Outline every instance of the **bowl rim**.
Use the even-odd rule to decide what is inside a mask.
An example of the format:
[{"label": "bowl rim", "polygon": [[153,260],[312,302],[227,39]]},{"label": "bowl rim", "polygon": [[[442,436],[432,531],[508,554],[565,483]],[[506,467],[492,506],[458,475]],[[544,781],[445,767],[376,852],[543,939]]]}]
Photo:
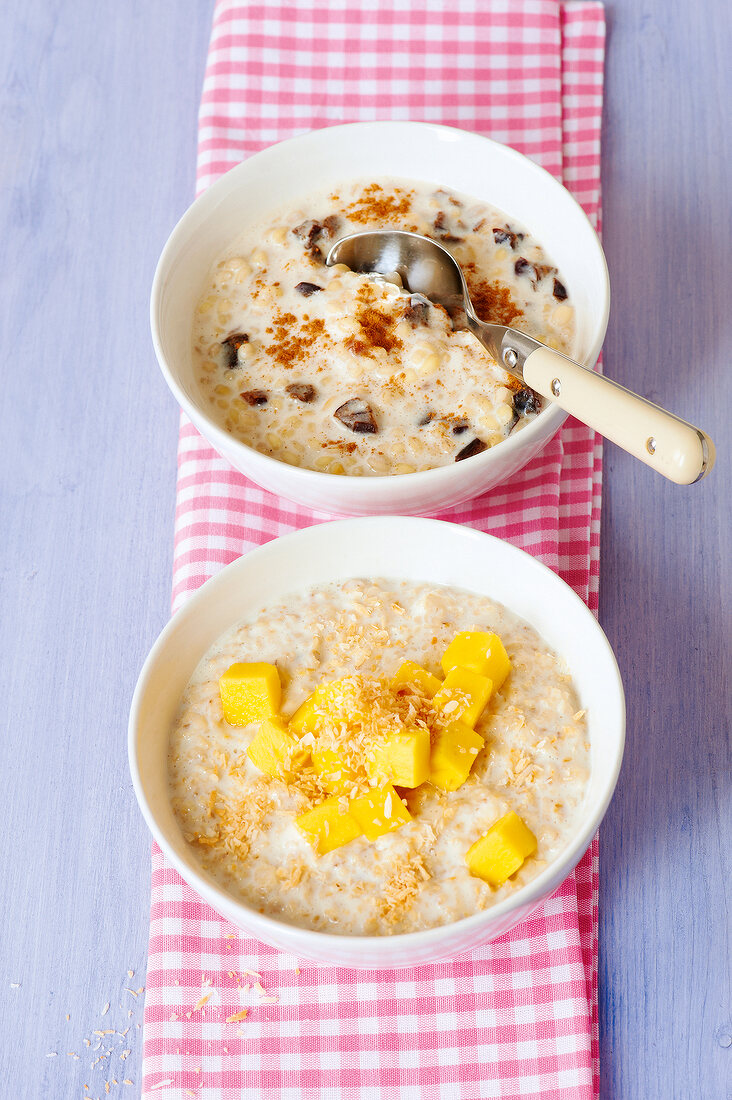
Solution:
[{"label": "bowl rim", "polygon": [[[571,872],[589,846],[607,810],[617,783],[624,752],[626,726],[625,696],[617,660],[602,627],[584,602],[558,574],[527,552],[502,539],[476,529],[436,519],[407,516],[369,516],[335,520],[314,525],[283,535],[239,556],[203,583],[170,618],[155,641],[140,671],[131,703],[128,727],[128,761],[137,802],[154,839],[186,883],[214,909],[241,909],[251,930],[265,942],[276,944],[285,928],[299,937],[316,938],[318,949],[333,948],[334,957],[367,944],[390,942],[408,950],[434,946],[456,927],[469,931],[490,919],[499,920],[521,907],[529,914],[547,894],[547,888],[561,867],[560,877],[548,893],[553,893]],[[619,725],[612,766],[604,774],[600,796],[583,828],[548,866],[523,887],[495,905],[455,921],[417,931],[374,936],[344,935],[307,928],[260,913],[216,883],[204,868],[196,868],[194,856],[187,863],[172,849],[147,800],[137,759],[137,728],[142,698],[152,672],[174,634],[235,571],[246,571],[251,561],[266,557],[274,548],[321,538],[333,527],[354,528],[357,536],[366,525],[403,525],[422,526],[426,536],[437,525],[451,531],[450,537],[476,539],[508,548],[526,568],[534,571],[578,609],[590,630],[594,631],[608,661],[610,695],[618,709]]]},{"label": "bowl rim", "polygon": [[[566,186],[535,161],[512,147],[480,134],[454,127],[426,122],[398,121],[373,121],[324,126],[275,143],[253,154],[228,170],[196,197],[178,220],[165,243],[156,267],[151,288],[149,312],[153,345],[158,363],[168,386],[186,415],[196,424],[199,419],[206,425],[205,436],[219,453],[233,447],[266,469],[281,471],[286,466],[293,483],[292,493],[297,494],[296,484],[325,488],[339,475],[285,463],[256,449],[225,430],[209,414],[207,410],[189,398],[169,365],[163,349],[161,305],[172,262],[196,225],[199,216],[216,206],[246,173],[253,159],[261,163],[281,157],[283,148],[295,150],[331,134],[335,140],[343,133],[405,130],[427,132],[442,140],[466,140],[488,145],[542,180],[544,186],[568,200],[589,230],[595,245],[603,278],[603,298],[595,338],[586,354],[578,362],[587,365],[595,363],[603,346],[609,317],[611,292],[607,260],[598,234],[581,205]],[[506,461],[517,450],[530,446],[539,429],[533,430],[539,422],[549,441],[569,415],[557,405],[550,403],[532,423],[526,425],[519,433],[510,435],[498,445]],[[395,492],[407,483],[417,487],[447,479],[447,471],[454,471],[454,463],[406,474],[377,474],[349,479],[358,486],[376,484],[388,493],[388,486],[394,484]],[[474,471],[491,464],[492,447],[463,461],[462,465]]]}]

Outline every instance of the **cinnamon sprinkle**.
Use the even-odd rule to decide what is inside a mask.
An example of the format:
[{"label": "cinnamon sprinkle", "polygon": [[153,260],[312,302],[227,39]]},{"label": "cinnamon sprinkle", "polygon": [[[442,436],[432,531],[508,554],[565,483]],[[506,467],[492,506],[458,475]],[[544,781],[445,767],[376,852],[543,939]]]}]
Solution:
[{"label": "cinnamon sprinkle", "polygon": [[378,183],[372,183],[365,188],[358,198],[351,203],[344,212],[349,219],[360,224],[384,222],[394,219],[398,219],[409,213],[411,209],[414,192],[397,189],[393,192],[386,192]]}]

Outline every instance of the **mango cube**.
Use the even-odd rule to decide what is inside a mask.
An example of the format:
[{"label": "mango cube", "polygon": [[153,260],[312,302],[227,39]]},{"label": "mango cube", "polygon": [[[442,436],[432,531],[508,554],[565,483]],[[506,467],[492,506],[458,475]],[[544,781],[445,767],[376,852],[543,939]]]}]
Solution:
[{"label": "mango cube", "polygon": [[414,662],[408,660],[401,665],[391,682],[392,689],[396,689],[400,684],[416,683],[425,693],[429,698],[433,698],[441,686],[442,681]]},{"label": "mango cube", "polygon": [[236,663],[229,667],[219,680],[219,688],[224,717],[227,723],[233,726],[243,726],[275,716],[278,712],[281,698],[281,685],[278,671],[275,665],[264,663]]},{"label": "mango cube", "polygon": [[368,760],[366,766],[369,777],[378,781],[388,781],[400,787],[415,788],[428,779],[430,772],[430,735],[428,729],[408,729],[388,736],[385,740],[373,753],[373,760]]},{"label": "mango cube", "polygon": [[494,691],[499,691],[511,668],[510,660],[499,636],[493,632],[466,631],[457,635],[447,648],[441,660],[442,666],[447,676],[455,667],[467,668],[492,680]]},{"label": "mango cube", "polygon": [[479,877],[492,886],[500,886],[521,867],[527,857],[533,854],[537,847],[537,838],[515,812],[509,811],[492,826],[485,835],[473,844],[466,854],[466,863],[472,875]]},{"label": "mango cube", "polygon": [[279,717],[264,719],[258,732],[247,749],[247,755],[260,770],[272,776],[286,779],[305,764],[309,756],[309,751],[299,748],[297,740],[293,737],[284,721]]},{"label": "mango cube", "polygon": [[320,776],[326,790],[333,794],[342,794],[349,791],[355,780],[355,775],[348,766],[345,756],[337,750],[319,749],[313,749],[312,754],[313,766]]},{"label": "mango cube", "polygon": [[483,738],[462,721],[458,720],[451,723],[443,730],[439,732],[432,746],[430,765],[430,781],[436,786],[445,791],[453,791],[459,788],[466,780],[479,753],[485,742]]},{"label": "mango cube", "polygon": [[391,784],[387,784],[353,800],[350,804],[350,813],[355,819],[367,838],[372,841],[394,830],[413,819]]},{"label": "mango cube", "polygon": [[362,829],[353,816],[342,808],[340,798],[332,797],[296,818],[295,822],[313,844],[319,854],[325,854],[352,841],[362,835]]},{"label": "mango cube", "polygon": [[316,731],[323,719],[323,715],[347,722],[355,722],[363,717],[353,706],[353,689],[349,690],[350,685],[342,680],[335,680],[321,685],[303,702],[290,719],[290,727],[300,734]]},{"label": "mango cube", "polygon": [[464,667],[456,667],[449,672],[433,700],[434,705],[452,720],[459,720],[473,728],[491,695],[492,681],[481,674]]}]

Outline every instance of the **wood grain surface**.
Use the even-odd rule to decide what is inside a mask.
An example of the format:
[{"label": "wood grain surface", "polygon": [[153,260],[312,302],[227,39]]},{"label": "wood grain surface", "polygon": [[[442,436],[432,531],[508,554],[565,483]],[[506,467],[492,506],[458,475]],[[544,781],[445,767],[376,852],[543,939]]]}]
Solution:
[{"label": "wood grain surface", "polygon": [[[126,716],[137,672],[169,609],[177,411],[154,362],[147,321],[148,290],[160,248],[193,194],[197,113],[212,9],[211,0],[99,3],[94,0],[29,0],[4,7],[0,40],[0,127],[1,547],[0,770],[5,804],[0,897],[0,1094],[20,1100],[104,1095],[104,1080],[118,1079],[110,1096],[139,1093],[142,1007],[149,896],[149,837],[134,800],[126,760]],[[610,445],[606,446],[600,618],[618,656],[628,695],[628,745],[618,790],[601,833],[600,1003],[603,1098],[731,1098],[732,1032],[730,934],[729,553],[729,367],[732,339],[730,292],[730,10],[726,1],[615,0],[607,5],[609,26],[603,160],[604,236],[614,294],[605,355],[606,373],[706,428],[721,451],[713,476],[693,488],[673,487]]]}]

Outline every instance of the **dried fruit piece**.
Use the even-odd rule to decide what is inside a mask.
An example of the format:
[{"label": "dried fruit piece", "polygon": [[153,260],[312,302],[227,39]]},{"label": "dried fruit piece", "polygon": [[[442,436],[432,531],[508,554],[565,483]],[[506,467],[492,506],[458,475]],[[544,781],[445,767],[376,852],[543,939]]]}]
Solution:
[{"label": "dried fruit piece", "polygon": [[474,456],[481,453],[487,449],[487,444],[477,438],[475,438],[468,444],[456,455],[455,460],[457,462]]},{"label": "dried fruit piece", "polygon": [[418,427],[422,427],[426,426],[431,423],[434,418],[434,414],[432,411],[428,411],[418,420],[417,425]]},{"label": "dried fruit piece", "polygon": [[502,227],[493,227],[492,230],[495,244],[508,244],[511,250],[515,250],[520,242],[524,238],[524,234],[518,234],[511,230],[507,224]]},{"label": "dried fruit piece", "polygon": [[535,290],[537,288],[539,281],[549,274],[557,270],[554,266],[530,262],[524,258],[520,258],[514,263],[514,268],[516,276],[527,275],[530,279]]},{"label": "dried fruit piece", "polygon": [[324,289],[316,284],[306,281],[302,281],[296,285],[294,289],[304,296],[309,297],[314,293],[322,291]]},{"label": "dried fruit piece", "polygon": [[530,415],[535,414],[541,411],[541,399],[534,391],[527,387],[514,391],[512,402],[514,410],[521,415]]},{"label": "dried fruit piece", "polygon": [[366,401],[360,398],[353,398],[341,405],[335,410],[334,415],[344,426],[357,433],[368,433],[373,434],[378,432],[378,427],[371,408]]},{"label": "dried fruit piece", "polygon": [[323,219],[322,228],[322,233],[328,240],[332,240],[335,236],[340,223],[340,217],[337,215],[330,215]]},{"label": "dried fruit piece", "polygon": [[314,258],[322,259],[322,254],[317,243],[322,237],[327,241],[334,239],[339,223],[339,219],[337,215],[330,215],[324,219],[322,224],[310,218],[292,229],[294,235],[305,242],[305,250]]},{"label": "dried fruit piece", "polygon": [[268,400],[268,395],[266,391],[258,389],[255,390],[243,391],[240,394],[241,399],[251,406],[256,406],[266,404]]},{"label": "dried fruit piece", "polygon": [[556,278],[554,278],[553,287],[553,296],[560,301],[565,300],[568,296],[566,289],[563,284]]},{"label": "dried fruit piece", "polygon": [[452,427],[452,434],[456,435],[460,435],[467,431],[470,426],[468,420],[459,420],[454,423]]},{"label": "dried fruit piece", "polygon": [[230,369],[238,366],[238,351],[241,346],[249,342],[249,336],[245,333],[234,333],[227,337],[222,343],[222,347],[225,351],[226,357],[226,366]]},{"label": "dried fruit piece", "polygon": [[286,387],[287,394],[299,401],[306,403],[310,403],[315,399],[317,391],[314,386],[308,383],[293,383]]},{"label": "dried fruit piece", "polygon": [[419,297],[412,297],[404,312],[404,319],[410,322],[413,326],[428,323],[429,315],[429,302]]}]

